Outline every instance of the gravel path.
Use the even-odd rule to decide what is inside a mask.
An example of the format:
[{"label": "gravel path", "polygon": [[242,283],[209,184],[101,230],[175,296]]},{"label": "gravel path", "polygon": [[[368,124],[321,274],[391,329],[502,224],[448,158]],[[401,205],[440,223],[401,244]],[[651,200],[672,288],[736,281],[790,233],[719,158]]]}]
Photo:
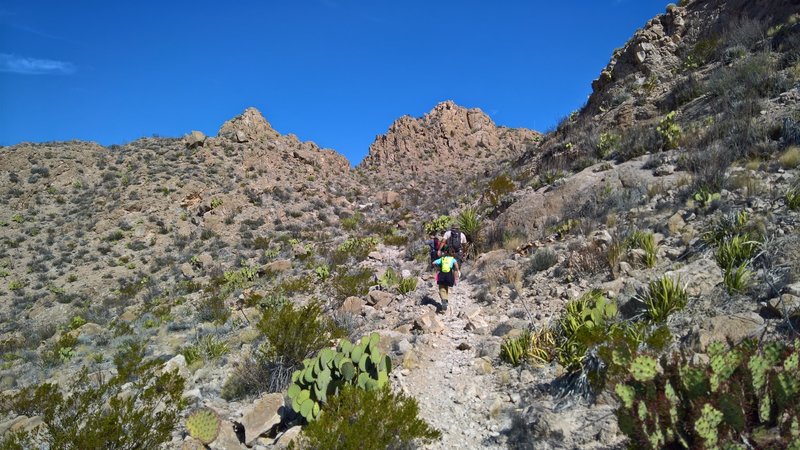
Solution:
[{"label": "gravel path", "polygon": [[[449,312],[440,316],[445,326],[445,332],[418,336],[414,350],[418,358],[418,367],[402,369],[394,374],[404,391],[417,399],[420,407],[420,416],[442,432],[442,440],[425,447],[432,449],[475,448],[504,448],[501,442],[504,438],[500,434],[502,416],[501,412],[508,404],[509,395],[499,391],[491,375],[482,373],[480,359],[476,358],[475,348],[480,336],[463,330],[468,322],[457,315],[476,306],[474,298],[475,288],[467,281],[462,281],[451,291]],[[428,296],[438,300],[438,292],[432,284]]]}]

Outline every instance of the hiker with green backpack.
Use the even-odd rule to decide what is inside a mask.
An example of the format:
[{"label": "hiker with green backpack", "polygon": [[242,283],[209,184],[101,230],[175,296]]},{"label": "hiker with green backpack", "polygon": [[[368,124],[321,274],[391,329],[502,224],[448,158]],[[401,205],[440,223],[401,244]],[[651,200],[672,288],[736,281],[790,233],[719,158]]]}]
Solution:
[{"label": "hiker with green backpack", "polygon": [[432,266],[439,266],[439,271],[436,276],[437,285],[438,285],[441,304],[440,312],[445,313],[448,307],[449,293],[449,289],[455,285],[459,276],[460,266],[456,258],[454,249],[449,248],[446,255],[433,261]]}]

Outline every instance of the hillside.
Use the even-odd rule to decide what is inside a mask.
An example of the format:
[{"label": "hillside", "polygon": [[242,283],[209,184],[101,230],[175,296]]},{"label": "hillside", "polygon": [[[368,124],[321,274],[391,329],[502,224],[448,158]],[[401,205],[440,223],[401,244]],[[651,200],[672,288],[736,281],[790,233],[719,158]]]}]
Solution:
[{"label": "hillside", "polygon": [[[486,113],[444,101],[420,118],[400,117],[370,146],[369,155],[354,169],[339,153],[279,132],[254,108],[222,124],[216,137],[194,132],[182,138],[145,138],[107,148],[90,142],[26,143],[0,149],[0,317],[0,434],[4,448],[285,448],[291,441],[310,448],[401,448],[419,418],[442,435],[418,442],[422,448],[749,448],[796,448],[800,443],[800,370],[797,363],[800,309],[800,6],[791,1],[685,1],[650,21],[610,58],[586,104],[548,133],[497,126]],[[447,310],[443,314],[426,246],[426,228],[442,233],[447,221],[460,224],[472,244]],[[352,382],[383,400],[339,389],[350,371]],[[379,443],[392,425],[403,431]],[[394,394],[369,388],[388,384]]]}]

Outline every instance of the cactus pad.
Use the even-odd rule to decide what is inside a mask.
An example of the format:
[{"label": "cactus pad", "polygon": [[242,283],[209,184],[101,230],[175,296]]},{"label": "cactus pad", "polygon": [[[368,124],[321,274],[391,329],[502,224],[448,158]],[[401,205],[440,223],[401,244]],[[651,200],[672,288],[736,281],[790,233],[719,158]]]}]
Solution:
[{"label": "cactus pad", "polygon": [[186,427],[190,435],[205,444],[209,444],[215,440],[219,432],[221,425],[221,421],[215,412],[207,408],[203,408],[195,411],[188,416],[186,420]]},{"label": "cactus pad", "polygon": [[630,367],[630,371],[635,380],[642,382],[652,380],[657,374],[657,362],[654,358],[647,356],[640,356],[635,358]]}]

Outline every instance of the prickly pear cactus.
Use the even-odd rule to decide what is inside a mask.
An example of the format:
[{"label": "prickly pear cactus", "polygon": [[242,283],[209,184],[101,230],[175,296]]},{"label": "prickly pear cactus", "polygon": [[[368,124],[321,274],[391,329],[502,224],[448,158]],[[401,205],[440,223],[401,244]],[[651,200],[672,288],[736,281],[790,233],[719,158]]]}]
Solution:
[{"label": "prickly pear cactus", "polygon": [[291,401],[292,409],[303,416],[308,421],[316,420],[329,397],[337,394],[345,384],[352,384],[366,390],[379,389],[388,383],[388,375],[391,370],[391,359],[378,350],[380,336],[376,333],[363,337],[356,345],[344,339],[335,349],[324,349],[315,357],[304,360],[302,369],[295,371],[292,375],[292,384],[287,393]]},{"label": "prickly pear cactus", "polygon": [[186,422],[186,427],[190,435],[205,444],[209,444],[215,440],[220,430],[221,421],[216,413],[209,409],[205,408],[196,410],[187,417]]},{"label": "prickly pear cactus", "polygon": [[695,429],[700,437],[704,440],[707,447],[715,447],[718,441],[718,432],[717,428],[722,421],[723,416],[722,413],[709,404],[707,402],[703,407],[700,417],[695,424]]},{"label": "prickly pear cactus", "polygon": [[620,402],[616,413],[620,429],[630,438],[632,448],[721,448],[725,449],[744,448],[741,442],[749,442],[752,448],[800,449],[800,339],[791,344],[746,341],[732,348],[724,344],[711,345],[708,350],[710,361],[705,364],[690,364],[685,356],[675,355],[671,358],[663,358],[657,366],[653,357],[635,356],[626,377],[614,383],[614,392]]},{"label": "prickly pear cactus", "polygon": [[640,356],[635,358],[631,364],[630,371],[634,379],[641,382],[650,381],[657,375],[657,362],[654,358],[647,356]]}]

